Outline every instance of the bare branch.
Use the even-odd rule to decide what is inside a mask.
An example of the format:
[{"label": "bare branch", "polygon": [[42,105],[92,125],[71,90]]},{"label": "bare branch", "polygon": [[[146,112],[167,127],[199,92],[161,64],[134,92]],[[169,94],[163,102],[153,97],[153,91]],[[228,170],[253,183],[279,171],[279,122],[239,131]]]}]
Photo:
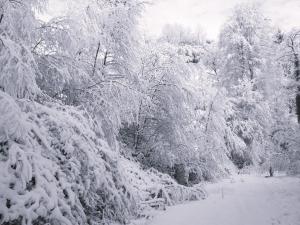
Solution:
[{"label": "bare branch", "polygon": [[100,48],[100,40],[98,43],[96,54],[94,59],[94,63],[93,67],[92,76],[94,76],[96,69],[97,64],[97,60]]}]

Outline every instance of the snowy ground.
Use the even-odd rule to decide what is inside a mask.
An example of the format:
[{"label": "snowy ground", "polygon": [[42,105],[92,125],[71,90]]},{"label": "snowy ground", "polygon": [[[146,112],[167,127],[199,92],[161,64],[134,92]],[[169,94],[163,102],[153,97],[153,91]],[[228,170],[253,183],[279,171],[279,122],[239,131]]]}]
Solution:
[{"label": "snowy ground", "polygon": [[254,176],[248,176],[244,175],[225,180],[219,183],[207,185],[208,198],[204,200],[171,207],[155,216],[149,225],[280,225],[300,225],[300,178],[280,176],[280,177],[269,178]]}]

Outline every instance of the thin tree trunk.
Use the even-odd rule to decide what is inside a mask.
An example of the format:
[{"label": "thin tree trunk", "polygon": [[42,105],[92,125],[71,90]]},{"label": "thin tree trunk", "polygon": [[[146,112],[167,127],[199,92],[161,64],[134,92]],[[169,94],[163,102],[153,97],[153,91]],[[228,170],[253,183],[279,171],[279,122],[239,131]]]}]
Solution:
[{"label": "thin tree trunk", "polygon": [[135,133],[134,148],[135,151],[139,150],[138,149],[139,140],[140,132],[140,120],[142,108],[142,100],[140,103],[138,115],[136,128]]},{"label": "thin tree trunk", "polygon": [[269,173],[270,177],[273,177],[274,173],[273,167],[271,165],[269,168]]},{"label": "thin tree trunk", "polygon": [[296,99],[296,111],[298,120],[298,124],[300,124],[300,87],[298,87],[297,90],[298,94],[297,92]]},{"label": "thin tree trunk", "polygon": [[[300,64],[298,54],[294,54],[295,59],[294,63],[295,71],[295,76],[297,83],[300,81]],[[300,123],[300,85],[298,84],[297,85],[296,103],[296,112],[298,120],[299,125]]]},{"label": "thin tree trunk", "polygon": [[4,16],[4,15],[5,14],[1,14],[0,18],[0,22],[1,24]]},{"label": "thin tree trunk", "polygon": [[96,75],[95,74],[96,69],[97,65],[97,60],[100,49],[100,40],[98,43],[96,54],[94,59],[94,63],[93,67],[92,76]]},{"label": "thin tree trunk", "polygon": [[106,66],[107,62],[108,52],[106,50],[103,61],[103,65]]},{"label": "thin tree trunk", "polygon": [[253,69],[251,65],[249,65],[250,76],[250,80],[253,80],[254,78],[254,74]]}]

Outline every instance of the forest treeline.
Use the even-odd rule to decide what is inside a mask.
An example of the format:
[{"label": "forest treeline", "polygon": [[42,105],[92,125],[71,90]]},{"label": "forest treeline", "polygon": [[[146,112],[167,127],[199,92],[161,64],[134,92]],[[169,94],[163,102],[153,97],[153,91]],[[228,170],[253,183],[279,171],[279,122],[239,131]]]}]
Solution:
[{"label": "forest treeline", "polygon": [[58,225],[126,223],[133,218],[146,216],[147,204],[159,199],[170,205],[189,200],[201,199],[206,196],[199,183],[218,179],[239,171],[266,171],[271,165],[274,170],[295,174],[300,172],[300,141],[299,137],[300,109],[300,29],[283,31],[273,25],[257,4],[238,4],[222,27],[218,40],[208,40],[201,30],[193,30],[177,25],[166,25],[158,39],[144,36],[140,30],[139,22],[147,3],[141,0],[66,0],[67,8],[62,15],[46,22],[37,18],[47,11],[47,0],[0,0],[0,223],[4,225],[21,224],[49,224]]}]

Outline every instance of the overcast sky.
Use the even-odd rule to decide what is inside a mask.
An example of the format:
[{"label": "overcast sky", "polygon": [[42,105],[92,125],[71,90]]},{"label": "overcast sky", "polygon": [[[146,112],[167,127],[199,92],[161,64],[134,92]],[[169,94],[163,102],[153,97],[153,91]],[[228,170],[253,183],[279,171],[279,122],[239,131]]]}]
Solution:
[{"label": "overcast sky", "polygon": [[[141,24],[145,34],[149,34],[152,36],[158,36],[161,32],[162,27],[166,24],[179,24],[192,28],[190,29],[201,27],[205,32],[209,38],[215,39],[217,37],[222,25],[226,20],[231,10],[237,3],[244,2],[258,2],[262,4],[266,16],[272,20],[274,24],[280,26],[278,27],[289,29],[296,26],[300,27],[300,0],[147,0],[149,1],[153,1],[153,4],[148,6],[142,17]],[[50,13],[52,16],[64,10],[66,1],[62,0],[50,0]]]},{"label": "overcast sky", "polygon": [[[202,27],[209,38],[216,38],[220,30],[221,26],[225,21],[234,5],[240,2],[249,2],[249,0],[154,0],[154,4],[146,8],[146,12],[143,17],[142,24],[146,33],[156,36],[160,34],[162,27],[166,24],[170,24],[177,23],[192,28]],[[252,0],[252,2],[257,2],[262,3],[265,14],[268,18],[272,19],[273,23],[281,27],[285,27],[288,29],[295,26],[300,26],[300,0]]]}]

